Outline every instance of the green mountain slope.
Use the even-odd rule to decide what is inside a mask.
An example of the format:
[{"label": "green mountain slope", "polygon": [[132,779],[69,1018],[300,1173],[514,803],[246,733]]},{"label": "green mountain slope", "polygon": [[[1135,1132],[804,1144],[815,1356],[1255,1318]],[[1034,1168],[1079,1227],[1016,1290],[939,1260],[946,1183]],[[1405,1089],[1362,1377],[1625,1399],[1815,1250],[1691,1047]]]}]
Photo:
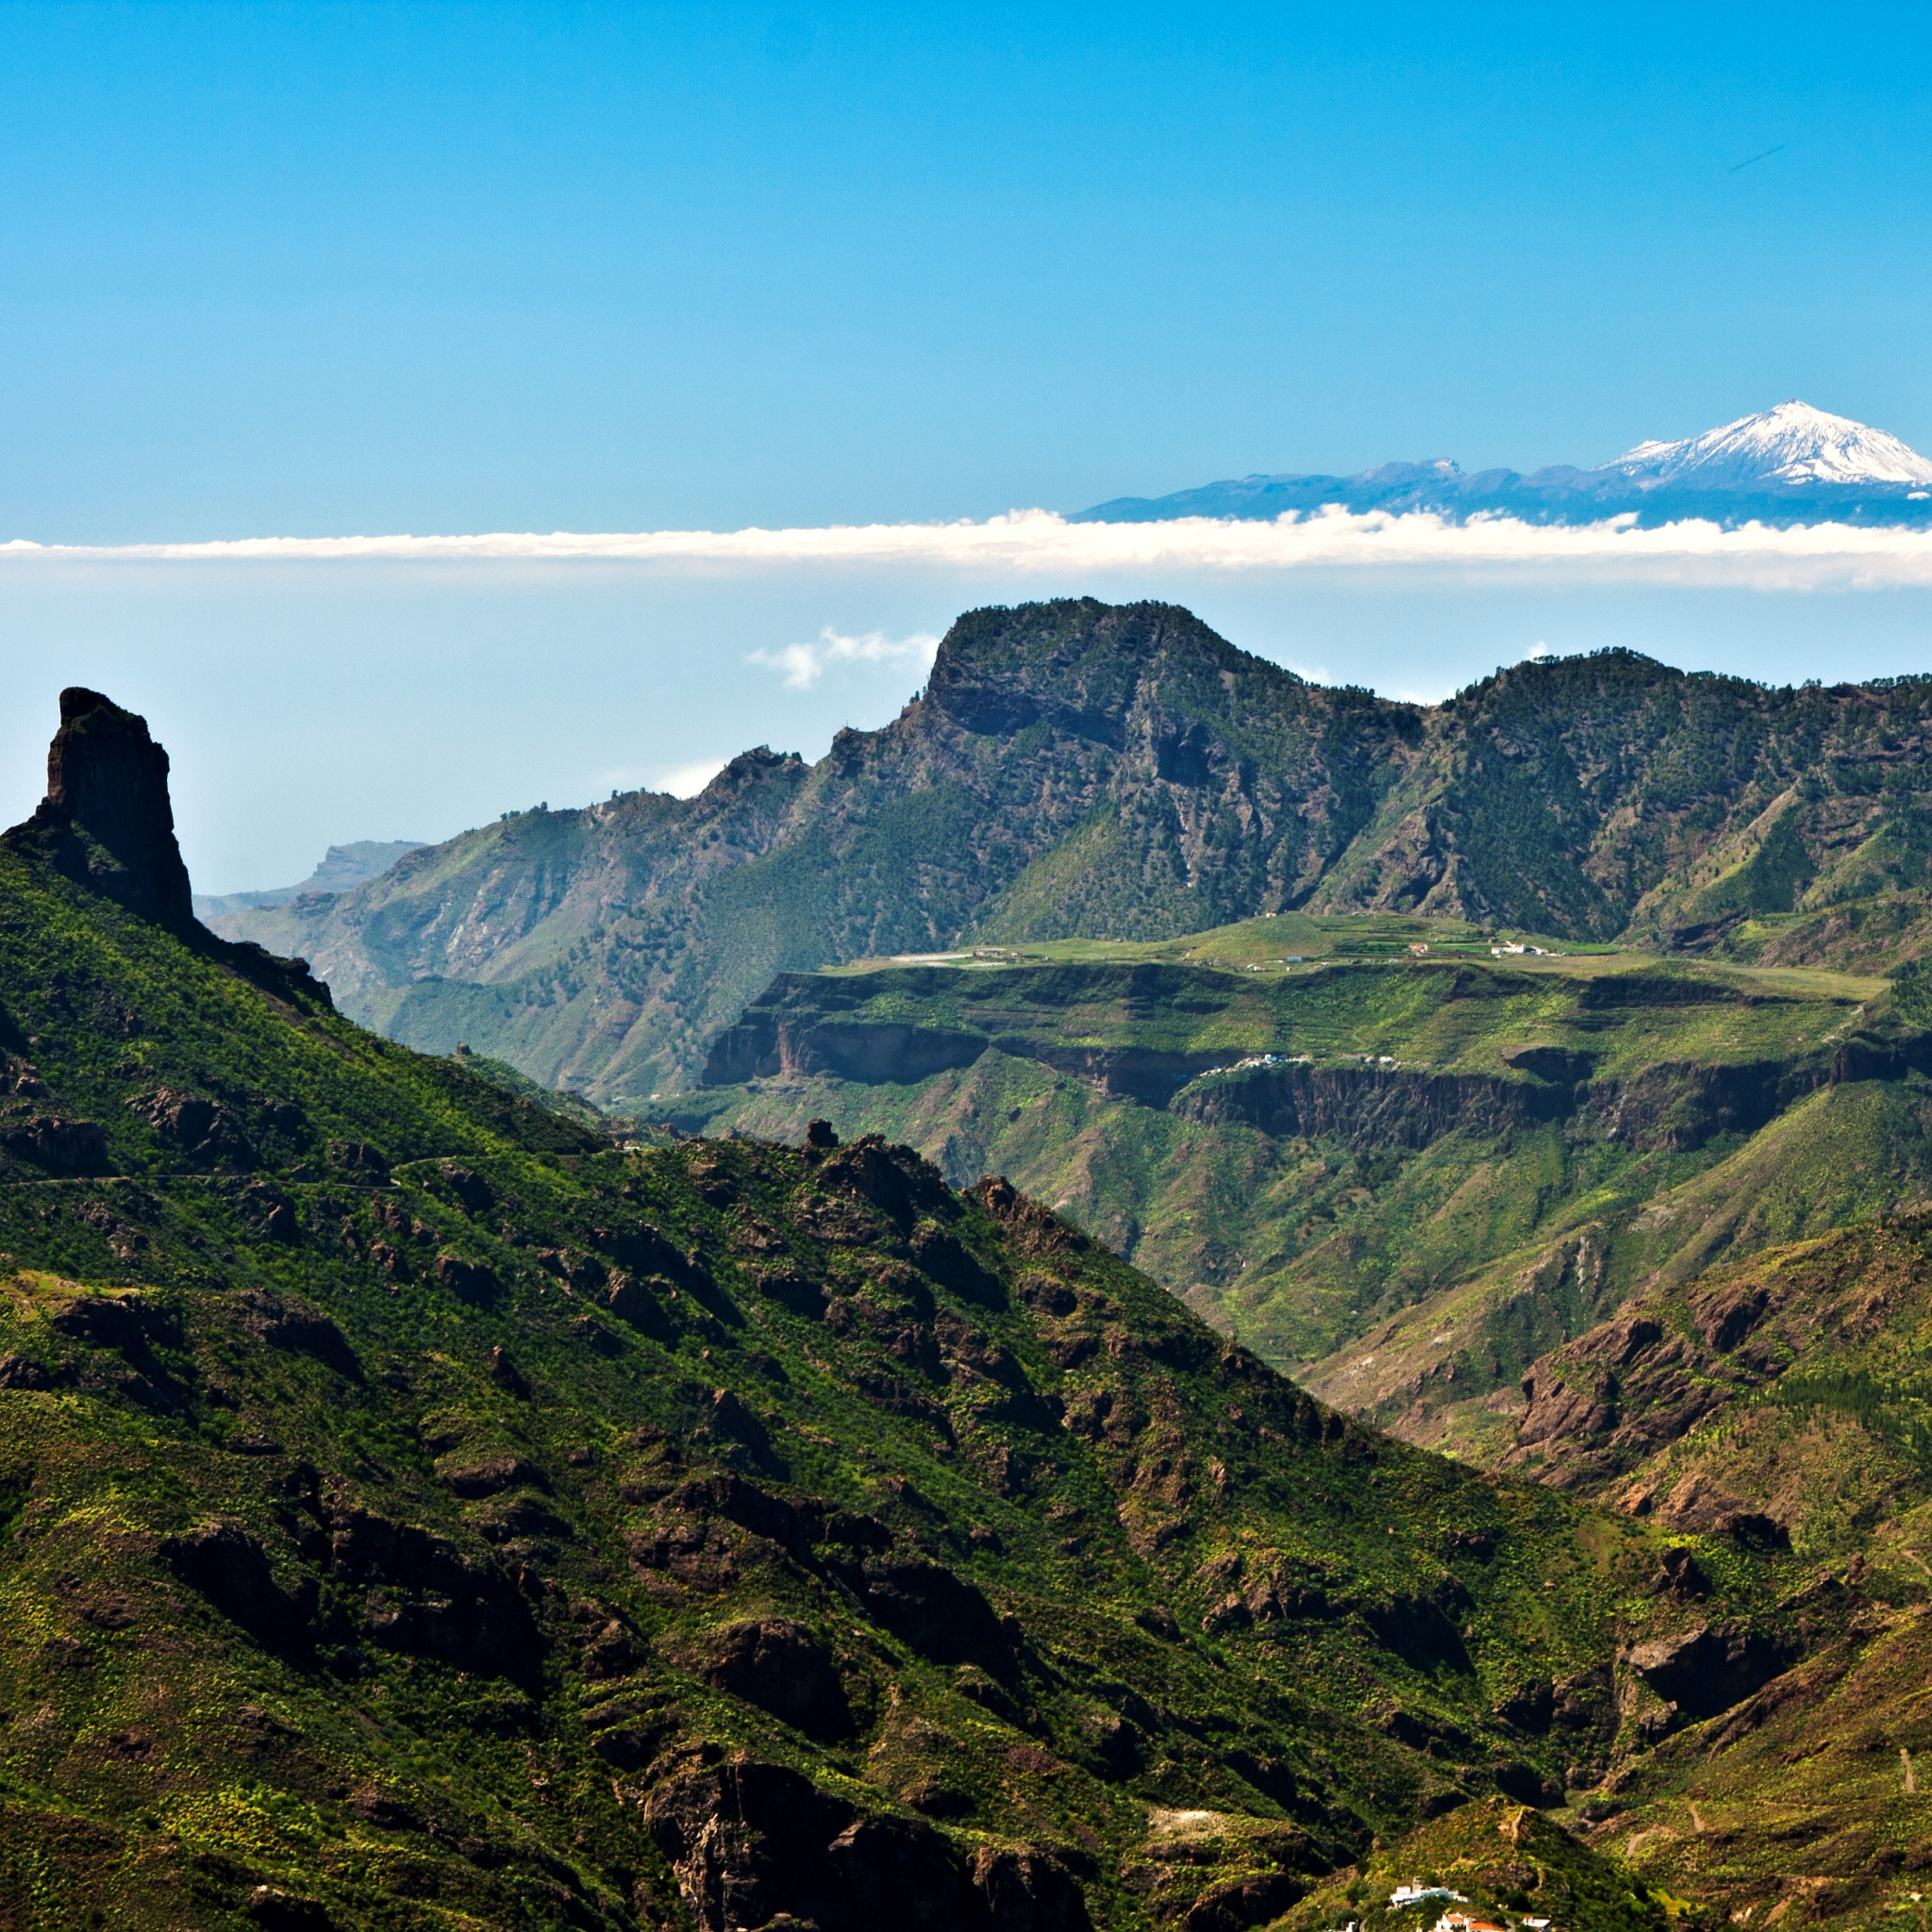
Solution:
[{"label": "green mountain slope", "polygon": [[1454,925],[1307,919],[1294,944],[1327,953],[1315,966],[1281,967],[1268,919],[1163,949],[1087,947],[1082,960],[1003,954],[970,964],[781,977],[713,1047],[709,1087],[672,1109],[685,1125],[794,1136],[812,1116],[912,1141],[958,1181],[1002,1171],[1121,1250],[1222,1327],[1282,1366],[1300,1365],[1325,1397],[1429,1441],[1443,1405],[1513,1387],[1530,1361],[1662,1271],[1678,1275],[1731,1253],[1864,1219],[1932,1190],[1923,1069],[1932,1042],[1882,981],[1687,963],[1662,971],[1640,955],[1496,959]]},{"label": "green mountain slope", "polygon": [[[1188,946],[1225,959],[1218,973],[1089,946],[1080,961],[818,975],[779,984],[718,1047],[719,1062],[773,1046],[791,1064],[709,1092],[713,1124],[785,1126],[794,1108],[827,1106],[948,1154],[948,1135],[979,1135],[968,1152],[1056,1184],[1078,1174],[1149,1257],[1290,1220],[1291,1203],[1320,1238],[1297,1262],[1317,1282],[1347,1235],[1360,1258],[1329,1306],[1346,1322],[1369,1321],[1378,1294],[1419,1295],[1312,1370],[1327,1398],[1386,1418],[1410,1438],[1579,1493],[1685,1539],[1719,1539],[1800,1568],[1787,1627],[1821,1633],[1813,1657],[1740,1702],[1708,1712],[1684,1695],[1729,1655],[1714,1582],[1690,1548],[1672,1557],[1669,1584],[1692,1621],[1677,1637],[1626,1646],[1631,1720],[1656,1735],[1576,1801],[1582,1828],[1671,1896],[1699,1900],[1738,1921],[1862,1925],[1904,1904],[1931,1859],[1914,1768],[1926,1743],[1920,1690],[1928,1548],[1926,1340],[1932,1093],[1920,1070],[1927,1002],[1919,970],[1885,985],[1620,959],[1327,966],[1255,974],[1266,941],[1240,928]],[[1520,1815],[1469,1807],[1312,1890],[1292,1916],[1307,1926],[1401,1920],[1378,1903],[1396,1877],[1436,1873],[1502,1916],[1564,1895]],[[1265,1066],[1180,1081],[1164,1108],[1106,1087],[1212,1038],[1231,1056],[1291,1047],[1309,1056],[1299,1080],[1347,1070],[1364,1104],[1290,1136],[1199,1118],[1199,1095],[1284,1076]],[[865,1028],[1001,1041],[914,1083],[832,1075],[826,1063],[866,1073]],[[1403,1144],[1433,1083],[1480,1076],[1483,1115]],[[1541,1119],[1498,1118],[1500,1092],[1545,1093],[1554,1076],[1589,1074],[1582,1101]],[[1195,1287],[1190,1294],[1247,1338],[1254,1308]],[[1481,1001],[1449,996],[1472,971],[1491,980]],[[1071,1074],[1033,1056],[1084,1054]],[[1342,938],[1313,922],[1297,947]],[[1133,1004],[1158,969],[1162,996]],[[1324,1311],[1305,1291],[1298,1322]]]},{"label": "green mountain slope", "polygon": [[[1487,1793],[1555,1805],[1651,1750],[1655,1698],[1618,1649],[1634,1634],[1679,1642],[1690,1620],[1660,1582],[1687,1538],[1395,1443],[1321,1407],[1058,1218],[997,1182],[960,1194],[912,1152],[874,1139],[629,1149],[475,1073],[362,1033],[297,968],[208,938],[168,895],[166,794],[141,722],[95,705],[38,821],[0,843],[0,1912],[16,1926],[904,1926],[1015,1931],[1264,1924],[1354,1860]],[[1788,1558],[1691,1537],[1742,1661],[1724,1690],[1745,1697],[1799,1655],[1779,1603],[1799,1579]],[[1559,1862],[1578,1931],[1664,1924],[1671,1908],[1614,1859],[1572,1845]]]},{"label": "green mountain slope", "polygon": [[1617,938],[1771,963],[1890,965],[1927,943],[1925,731],[1932,678],[1786,691],[1671,669],[1627,652],[1516,666],[1430,709],[1311,685],[1227,643],[1182,609],[1078,600],[967,613],[943,640],[926,690],[882,731],[842,733],[819,764],[747,752],[692,802],[638,793],[575,812],[527,812],[417,853],[354,892],[224,918],[222,931],[309,958],[350,1012],[415,1045],[444,1053],[459,1041],[626,1112],[696,1084],[709,1042],[778,972],[974,942],[1024,943],[1061,938],[1161,939],[1279,910],[1401,912],[1511,925],[1576,941]]},{"label": "green mountain slope", "polygon": [[[1678,1531],[1714,1531],[1796,1554],[1817,1578],[1803,1615],[1856,1587],[1862,1610],[1807,1662],[1738,1707],[1684,1729],[1588,1802],[1593,1842],[1627,1853],[1655,1882],[1738,1913],[1775,1910],[1827,1924],[1871,1924],[1908,1898],[1932,1862],[1918,1761],[1929,1743],[1925,1699],[1927,1543],[1932,1528],[1932,1224],[1924,1211],[1780,1247],[1632,1297],[1613,1317],[1532,1364],[1500,1462]],[[1707,1580],[1685,1567],[1677,1589],[1694,1602]]]}]

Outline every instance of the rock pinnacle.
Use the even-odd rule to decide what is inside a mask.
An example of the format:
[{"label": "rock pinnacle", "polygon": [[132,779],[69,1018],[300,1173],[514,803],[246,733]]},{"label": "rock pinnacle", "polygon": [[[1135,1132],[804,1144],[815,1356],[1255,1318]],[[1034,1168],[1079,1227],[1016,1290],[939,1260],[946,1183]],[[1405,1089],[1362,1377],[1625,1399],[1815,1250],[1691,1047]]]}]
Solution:
[{"label": "rock pinnacle", "polygon": [[144,718],[120,708],[100,692],[74,686],[60,692],[60,724],[49,746],[47,793],[31,819],[7,835],[8,842],[42,851],[64,874],[149,918],[175,925],[193,920],[189,874],[176,843],[168,784],[169,756],[151,737]]}]

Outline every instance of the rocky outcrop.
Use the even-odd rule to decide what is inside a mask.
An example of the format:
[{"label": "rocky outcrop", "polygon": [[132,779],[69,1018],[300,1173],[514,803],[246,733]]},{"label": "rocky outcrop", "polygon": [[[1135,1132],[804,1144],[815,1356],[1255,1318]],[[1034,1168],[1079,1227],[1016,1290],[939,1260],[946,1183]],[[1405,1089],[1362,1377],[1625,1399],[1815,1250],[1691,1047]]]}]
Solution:
[{"label": "rocky outcrop", "polygon": [[1718,1437],[1707,1438],[1716,1462],[1708,1469],[1684,1441],[1719,1413],[1804,1374],[1820,1350],[1864,1345],[1923,1298],[1929,1263],[1920,1222],[1903,1218],[1889,1227],[1860,1228],[1769,1253],[1702,1277],[1687,1291],[1654,1289],[1533,1362],[1519,1383],[1524,1403],[1501,1468],[1533,1471],[1539,1479],[1558,1488],[1601,1494],[1616,1484],[1619,1507],[1683,1531],[1722,1534],[1756,1547],[1785,1547],[1807,1505],[1798,1489],[1753,1495],[1750,1479],[1724,1460]]},{"label": "rocky outcrop", "polygon": [[1670,1330],[1651,1312],[1633,1309],[1596,1326],[1534,1363],[1520,1384],[1526,1403],[1504,1467],[1534,1466],[1541,1479],[1559,1488],[1586,1489],[1633,1469],[1643,1457],[1677,1440],[1755,1379],[1700,1350],[1691,1340]]},{"label": "rocky outcrop", "polygon": [[505,1573],[491,1559],[470,1556],[443,1536],[351,1506],[329,1514],[328,1574],[341,1589],[362,1592],[358,1622],[366,1640],[383,1649],[433,1657],[464,1669],[527,1681],[540,1670],[544,1643],[527,1607]]},{"label": "rocky outcrop", "polygon": [[1623,1498],[1624,1506],[1635,1514],[1651,1515],[1676,1531],[1725,1535],[1742,1544],[1760,1549],[1790,1549],[1790,1529],[1767,1512],[1733,1493],[1700,1470],[1692,1469],[1659,1493],[1659,1485],[1640,1480]]},{"label": "rocky outcrop", "polygon": [[1335,1136],[1352,1146],[1423,1147],[1455,1130],[1491,1133],[1565,1115],[1574,1104],[1569,1087],[1476,1074],[1444,1074],[1356,1064],[1291,1063],[1247,1067],[1202,1082],[1178,1097],[1172,1110],[1208,1124],[1238,1122],[1274,1136]]},{"label": "rocky outcrop", "polygon": [[1572,1085],[1589,1076],[1596,1056],[1582,1050],[1546,1044],[1525,1044],[1504,1047],[1500,1057],[1511,1068],[1541,1079]]},{"label": "rocky outcrop", "polygon": [[1226,1881],[1203,1891],[1179,1922],[1184,1932],[1243,1932],[1267,1924],[1297,1903],[1308,1888],[1288,1873],[1266,1873]]},{"label": "rocky outcrop", "polygon": [[939,1027],[886,1023],[796,1020],[750,1015],[719,1038],[707,1058],[704,1077],[706,1085],[725,1085],[759,1077],[804,1078],[820,1074],[869,1084],[915,1082],[941,1072],[972,1064],[991,1044],[985,1036]]},{"label": "rocky outcrop", "polygon": [[162,1088],[130,1096],[126,1105],[167,1143],[197,1165],[246,1168],[254,1163],[255,1155],[239,1122],[226,1107],[206,1096]]},{"label": "rocky outcrop", "polygon": [[68,1177],[105,1174],[110,1165],[104,1128],[96,1123],[30,1111],[11,1118],[0,1117],[0,1152],[26,1162],[53,1177]]},{"label": "rocky outcrop", "polygon": [[338,1324],[316,1310],[260,1290],[246,1290],[235,1299],[242,1329],[271,1348],[308,1356],[350,1381],[360,1381],[362,1368]]},{"label": "rocky outcrop", "polygon": [[168,786],[169,760],[165,750],[152,740],[144,719],[123,708],[99,692],[75,686],[60,692],[60,724],[49,747],[47,793],[31,819],[7,835],[9,841],[45,852],[62,873],[146,917],[179,926],[193,920],[190,878],[176,841]]},{"label": "rocky outcrop", "polygon": [[771,1617],[734,1621],[707,1632],[685,1660],[701,1681],[753,1704],[808,1735],[824,1740],[847,1736],[852,1728],[851,1711],[836,1664],[825,1645],[808,1628],[790,1619]]},{"label": "rocky outcrop", "polygon": [[292,1590],[285,1590],[275,1577],[262,1544],[240,1522],[221,1518],[166,1541],[158,1552],[163,1561],[181,1580],[203,1594],[214,1607],[272,1650],[284,1651],[306,1644],[318,1593],[312,1578],[305,1578]]},{"label": "rocky outcrop", "polygon": [[1454,1130],[1492,1133],[1544,1121],[1574,1118],[1578,1134],[1601,1133],[1643,1149],[1692,1152],[1722,1133],[1757,1131],[1803,1096],[1841,1077],[1895,1076],[1905,1050],[1743,1063],[1661,1063],[1625,1078],[1589,1079],[1590,1056],[1566,1049],[1534,1047],[1505,1050],[1504,1060],[1530,1077],[1511,1079],[1474,1074],[1447,1074],[1349,1063],[1294,1063],[1241,1067],[1181,1094],[1174,1109],[1205,1123],[1241,1122],[1274,1135],[1336,1135],[1354,1146],[1424,1146]]},{"label": "rocky outcrop", "polygon": [[782,1012],[760,1001],[714,1042],[705,1065],[705,1085],[730,1085],[756,1078],[800,1079],[822,1075],[868,1084],[912,1084],[941,1073],[970,1066],[990,1049],[1040,1062],[1097,1086],[1107,1096],[1160,1108],[1200,1074],[1227,1065],[1235,1056],[1225,1049],[1171,1051],[1130,1045],[1105,1047],[1075,1046],[1024,1033],[984,1034],[961,1028]]},{"label": "rocky outcrop", "polygon": [[1698,1625],[1688,1631],[1638,1643],[1618,1659],[1668,1707],[1678,1721],[1694,1722],[1715,1715],[1744,1700],[1790,1666],[1799,1653],[1795,1642],[1782,1642],[1763,1633],[1730,1625]]},{"label": "rocky outcrop", "polygon": [[944,1566],[922,1557],[894,1555],[851,1566],[847,1579],[876,1622],[932,1661],[950,1666],[971,1661],[999,1671],[1011,1669],[1011,1646],[986,1598],[976,1586]]},{"label": "rocky outcrop", "polygon": [[1107,1098],[1132,1100],[1153,1108],[1165,1108],[1181,1090],[1203,1074],[1227,1066],[1238,1057],[1226,1049],[1170,1051],[1137,1046],[1099,1047],[1066,1046],[1055,1041],[1008,1035],[991,1042],[1011,1056],[1035,1059],[1058,1071],[1094,1083]]},{"label": "rocky outcrop", "polygon": [[[332,1007],[331,995],[302,959],[276,956],[257,943],[221,941],[195,921],[189,875],[176,841],[168,782],[169,756],[151,737],[145,721],[97,691],[73,686],[60,693],[61,723],[49,747],[47,792],[30,819],[0,835],[0,842],[49,863],[65,876],[142,916],[171,927],[206,956],[290,1004]],[[96,1172],[85,1165],[59,1169],[56,1171]]]},{"label": "rocky outcrop", "polygon": [[812,1923],[823,1932],[871,1932],[887,1925],[907,1932],[1090,1932],[1091,1923],[1077,1884],[1059,1862],[1044,1853],[987,1845],[962,1864],[942,1833],[922,1821],[862,1811],[785,1766],[742,1758],[670,1778],[655,1787],[643,1809],[645,1828],[675,1874],[683,1899],[704,1932],[728,1932],[731,1927]]},{"label": "rocky outcrop", "polygon": [[1714,1064],[1658,1064],[1622,1081],[1595,1082],[1588,1089],[1590,1108],[1610,1137],[1640,1148],[1676,1152],[1696,1151],[1721,1133],[1754,1133],[1796,1101],[1832,1079],[1830,1061],[1801,1059]]}]

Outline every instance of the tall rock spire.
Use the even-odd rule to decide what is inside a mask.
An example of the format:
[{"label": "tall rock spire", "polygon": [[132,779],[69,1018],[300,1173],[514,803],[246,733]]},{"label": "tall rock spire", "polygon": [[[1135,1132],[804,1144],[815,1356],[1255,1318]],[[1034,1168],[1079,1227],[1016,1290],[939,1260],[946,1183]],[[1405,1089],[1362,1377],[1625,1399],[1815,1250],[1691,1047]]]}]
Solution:
[{"label": "tall rock spire", "polygon": [[169,756],[151,737],[145,721],[96,691],[75,686],[60,692],[60,724],[49,747],[47,794],[31,819],[6,836],[15,846],[42,850],[63,874],[146,917],[178,925],[193,919],[189,875],[175,839],[168,785]]}]

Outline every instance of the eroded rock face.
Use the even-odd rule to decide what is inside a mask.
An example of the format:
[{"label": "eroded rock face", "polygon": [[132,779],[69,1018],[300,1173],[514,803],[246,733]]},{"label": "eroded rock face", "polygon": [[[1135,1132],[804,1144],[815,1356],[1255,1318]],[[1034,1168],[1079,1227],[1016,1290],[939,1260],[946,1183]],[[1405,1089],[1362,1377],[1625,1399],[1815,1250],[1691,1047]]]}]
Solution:
[{"label": "eroded rock face", "polygon": [[62,1177],[106,1173],[109,1166],[105,1132],[98,1124],[37,1113],[0,1124],[0,1149],[25,1160],[50,1174]]},{"label": "eroded rock face", "polygon": [[494,1272],[485,1265],[450,1254],[441,1254],[437,1259],[435,1270],[439,1281],[459,1300],[474,1306],[488,1307],[496,1300],[500,1285]]},{"label": "eroded rock face", "polygon": [[31,820],[8,836],[28,838],[49,851],[61,872],[146,917],[179,925],[193,922],[190,878],[176,841],[168,788],[169,760],[165,750],[151,739],[145,720],[121,708],[99,692],[75,686],[60,693],[60,725],[49,748],[47,793]]},{"label": "eroded rock face", "polygon": [[1196,1900],[1181,1921],[1183,1932],[1248,1932],[1248,1928],[1264,1924],[1295,1904],[1307,1888],[1287,1874],[1271,1873],[1248,1876],[1212,1887]]},{"label": "eroded rock face", "polygon": [[974,1854],[968,1870],[976,1907],[975,1923],[995,1932],[1089,1932],[1091,1923],[1082,1892],[1070,1873],[1055,1858],[1031,1848],[984,1846]]},{"label": "eroded rock face", "polygon": [[765,1618],[736,1621],[706,1633],[691,1661],[699,1675],[708,1684],[757,1705],[807,1734],[824,1740],[848,1735],[852,1728],[851,1711],[837,1668],[828,1650],[808,1629],[786,1618]]},{"label": "eroded rock face", "polygon": [[965,1881],[937,1832],[916,1823],[871,1818],[823,1793],[800,1774],[772,1763],[738,1762],[668,1780],[654,1790],[644,1810],[645,1827],[676,1874],[683,1897],[705,1932],[768,1924],[783,1913],[816,1922],[824,1932],[845,1932],[890,1924],[919,1932],[965,1932],[967,1901]]},{"label": "eroded rock face", "polygon": [[253,1289],[237,1298],[244,1329],[272,1348],[310,1356],[350,1380],[361,1380],[361,1366],[337,1324],[310,1307]]},{"label": "eroded rock face", "polygon": [[464,1669],[525,1679],[540,1668],[544,1642],[525,1603],[495,1561],[469,1558],[449,1541],[411,1524],[394,1523],[358,1507],[332,1513],[329,1573],[339,1586],[363,1593],[359,1621],[364,1637],[381,1648],[441,1658]]},{"label": "eroded rock face", "polygon": [[199,1165],[247,1168],[254,1164],[255,1154],[238,1122],[228,1108],[206,1096],[162,1087],[129,1097],[127,1107],[171,1146]]},{"label": "eroded rock face", "polygon": [[[1621,1474],[1659,1448],[1682,1437],[1725,1400],[1745,1378],[1733,1367],[1699,1351],[1695,1341],[1672,1331],[1650,1314],[1639,1311],[1617,1315],[1537,1360],[1520,1383],[1525,1402],[1514,1446],[1502,1460],[1507,1469],[1534,1464],[1541,1480],[1560,1489],[1585,1489]],[[1648,1508],[1627,1501],[1625,1507]]]},{"label": "eroded rock face", "polygon": [[1641,1642],[1624,1653],[1622,1661],[1682,1719],[1694,1721],[1715,1715],[1752,1694],[1790,1665],[1795,1652],[1764,1634],[1724,1625],[1698,1625],[1684,1633]]},{"label": "eroded rock face", "polygon": [[943,1566],[922,1557],[896,1557],[867,1561],[853,1582],[874,1618],[932,1661],[945,1665],[977,1661],[997,1669],[1010,1665],[1010,1652],[997,1618],[978,1587]]},{"label": "eroded rock face", "polygon": [[1192,1090],[1174,1103],[1174,1111],[1207,1124],[1246,1124],[1275,1137],[1334,1135],[1355,1148],[1395,1145],[1421,1149],[1457,1130],[1491,1133],[1563,1116],[1573,1109],[1570,1090],[1476,1074],[1426,1073],[1353,1065],[1313,1066],[1291,1063],[1244,1071]]},{"label": "eroded rock face", "polygon": [[216,1607],[272,1649],[282,1650],[302,1642],[314,1609],[314,1587],[291,1594],[275,1580],[261,1544],[241,1523],[221,1518],[169,1540],[161,1546],[161,1558],[186,1582],[205,1595]]},{"label": "eroded rock face", "polygon": [[821,1791],[800,1774],[774,1764],[743,1759],[664,1780],[653,1791],[644,1808],[645,1828],[676,1874],[683,1897],[704,1932],[806,1920],[829,1932],[1090,1932],[1091,1924],[1078,1885],[1046,1854],[1024,1848],[985,1847],[962,1867],[942,1834],[919,1821],[869,1814]]}]

